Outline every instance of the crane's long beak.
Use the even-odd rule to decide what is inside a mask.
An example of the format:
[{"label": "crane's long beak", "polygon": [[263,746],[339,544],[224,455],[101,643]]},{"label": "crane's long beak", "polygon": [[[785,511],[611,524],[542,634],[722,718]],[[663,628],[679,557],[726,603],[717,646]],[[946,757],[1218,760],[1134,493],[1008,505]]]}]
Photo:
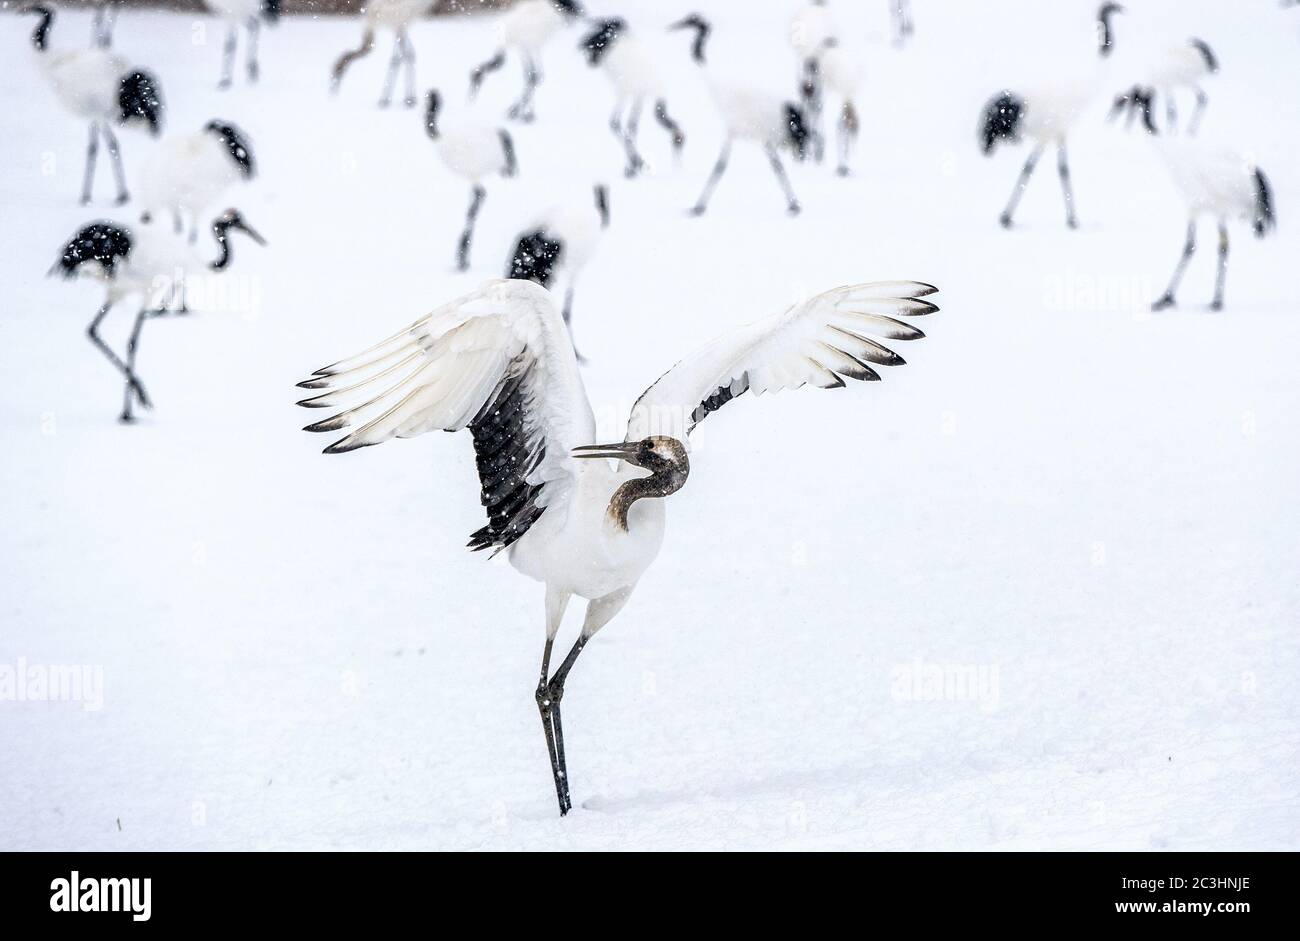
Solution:
[{"label": "crane's long beak", "polygon": [[597,444],[575,447],[571,453],[574,458],[587,459],[597,458],[623,460],[635,464],[639,463],[635,459],[640,445],[636,443],[620,442],[612,444]]},{"label": "crane's long beak", "polygon": [[264,246],[267,244],[265,239],[259,233],[246,223],[242,222],[236,223],[236,227],[243,231],[255,242],[259,245]]}]

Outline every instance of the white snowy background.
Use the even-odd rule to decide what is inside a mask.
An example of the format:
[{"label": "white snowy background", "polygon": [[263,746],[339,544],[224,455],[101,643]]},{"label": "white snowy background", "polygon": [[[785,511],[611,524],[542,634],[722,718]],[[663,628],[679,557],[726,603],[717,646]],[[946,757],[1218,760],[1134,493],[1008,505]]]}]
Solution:
[{"label": "white snowy background", "polygon": [[[125,11],[115,47],[162,77],[173,133],[224,117],[250,132],[262,172],[230,197],[270,244],[236,243],[236,261],[195,315],[147,324],[138,368],[157,405],[133,428],[116,424],[122,383],[84,337],[99,289],[43,276],[70,234],[96,217],[133,222],[139,206],[111,207],[108,168],[101,165],[96,206],[77,206],[86,128],[63,113],[30,60],[31,17],[0,16],[0,284],[0,563],[0,665],[102,667],[103,703],[0,701],[0,849],[492,848],[1295,849],[1300,843],[1300,438],[1300,289],[1297,284],[1300,11],[1266,0],[1131,0],[1120,43],[1208,41],[1221,59],[1202,133],[1251,153],[1273,180],[1281,227],[1262,243],[1236,223],[1226,311],[1212,315],[1213,235],[1207,226],[1177,310],[1148,314],[1178,255],[1186,221],[1180,198],[1144,136],[1105,124],[1104,101],[1080,121],[1070,148],[1082,229],[1067,232],[1053,165],[1045,160],[1009,233],[995,224],[1026,151],[979,155],[974,130],[989,95],[1094,63],[1093,2],[915,0],[915,43],[891,48],[885,0],[832,3],[845,40],[866,62],[861,148],[850,180],[810,164],[790,170],[805,213],[790,220],[762,155],[740,144],[706,218],[685,215],[716,156],[721,129],[682,35],[662,27],[696,7],[714,19],[713,63],[774,88],[791,89],[790,2],[589,2],[593,13],[625,15],[657,49],[689,142],[679,166],[649,114],[640,137],[653,172],[625,183],[606,80],[582,62],[573,28],[548,49],[535,126],[514,128],[522,175],[489,183],[470,274],[451,270],[468,189],[439,164],[417,111],[375,109],[388,38],[328,96],[329,65],[360,36],[359,20],[289,18],[263,35],[263,83],[216,92],[222,26],[206,16]],[[463,547],[482,516],[468,437],[436,434],[327,459],[292,386],[314,367],[360,349],[503,269],[513,235],[556,197],[584,198],[595,180],[612,183],[613,227],[578,288],[575,326],[602,432],[618,436],[630,401],[666,368],[716,332],[838,283],[907,277],[937,283],[942,308],[881,383],[736,401],[699,430],[690,484],[671,500],[665,549],[625,610],[578,661],[563,705],[576,810],[559,820],[533,693],[542,642],[542,587]],[[420,90],[438,84],[460,106],[468,69],[495,49],[491,17],[415,25]],[[513,60],[475,106],[497,118],[519,86]],[[89,15],[71,11],[55,21],[54,48],[84,46]],[[926,676],[975,669],[984,686],[929,695]],[[132,180],[156,142],[128,131],[119,135]],[[128,303],[111,315],[104,334],[120,350],[134,312]]]}]

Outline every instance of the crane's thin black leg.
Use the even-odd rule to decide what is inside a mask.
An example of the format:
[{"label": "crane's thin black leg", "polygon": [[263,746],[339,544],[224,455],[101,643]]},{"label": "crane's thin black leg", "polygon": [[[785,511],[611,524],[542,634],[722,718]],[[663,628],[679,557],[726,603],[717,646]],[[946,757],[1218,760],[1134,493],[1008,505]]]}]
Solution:
[{"label": "crane's thin black leg", "polygon": [[528,123],[534,120],[535,116],[533,101],[536,88],[541,80],[541,74],[536,62],[530,55],[522,54],[525,82],[523,91],[519,99],[512,105],[507,114],[509,118]]},{"label": "crane's thin black leg", "polygon": [[625,177],[630,179],[636,176],[644,167],[644,160],[637,150],[636,142],[643,99],[638,97],[632,103],[627,122],[624,128],[623,141],[627,162],[625,169]]},{"label": "crane's thin black leg", "polygon": [[551,642],[547,642],[543,670],[543,681],[536,694],[544,725],[548,727],[548,747],[552,747],[552,765],[561,816],[565,815],[572,808],[564,746],[560,706],[567,677],[574,663],[587,642],[588,636],[582,632],[565,659],[550,679],[545,681],[546,661],[549,657]]},{"label": "crane's thin black leg", "polygon": [[236,53],[238,25],[232,21],[229,25],[227,35],[224,43],[222,72],[218,87],[220,91],[232,87]]},{"label": "crane's thin black leg", "polygon": [[1196,224],[1194,216],[1189,222],[1184,245],[1181,255],[1168,288],[1165,293],[1152,304],[1152,311],[1160,311],[1172,306],[1176,303],[1175,295],[1187,267],[1195,251],[1196,231]]},{"label": "crane's thin black leg", "polygon": [[247,76],[249,83],[255,83],[259,80],[260,72],[258,57],[258,50],[260,31],[260,19],[255,16],[250,18],[247,24],[247,59],[246,64]]},{"label": "crane's thin black leg", "polygon": [[1067,226],[1072,229],[1078,229],[1078,221],[1075,213],[1074,198],[1072,191],[1065,140],[1062,140],[1058,145],[1058,169],[1066,210],[1066,218]]},{"label": "crane's thin black leg", "polygon": [[1005,228],[1010,228],[1012,224],[1012,218],[1034,169],[1046,145],[1041,144],[1032,151],[1023,167],[1008,204],[999,218],[1000,224]]},{"label": "crane's thin black leg", "polygon": [[138,390],[138,383],[133,380],[135,369],[135,362],[142,326],[145,319],[149,314],[148,308],[142,307],[138,313],[128,342],[127,351],[126,367],[128,374],[128,380],[124,392],[124,400],[123,411],[119,420],[124,423],[131,423],[134,419],[132,412],[132,401]]},{"label": "crane's thin black leg", "polygon": [[116,205],[122,205],[129,201],[129,193],[127,187],[124,169],[121,158],[118,142],[114,133],[107,124],[102,124],[102,130],[112,163],[118,191]]},{"label": "crane's thin black leg", "polygon": [[402,56],[402,48],[400,35],[394,38],[393,48],[380,98],[378,104],[379,108],[388,108],[391,102],[391,98]]},{"label": "crane's thin black leg", "polygon": [[498,50],[493,56],[476,67],[471,71],[468,96],[471,101],[475,98],[487,74],[500,69],[504,65],[506,58],[505,50]]},{"label": "crane's thin black leg", "polygon": [[703,215],[713,192],[725,171],[727,166],[731,142],[728,138],[723,144],[720,154],[701,194],[695,205],[691,210],[691,214],[697,216]]},{"label": "crane's thin black leg", "polygon": [[621,117],[624,104],[624,98],[620,97],[616,100],[614,108],[609,121],[609,127],[612,133],[621,140],[623,135],[621,121]]},{"label": "crane's thin black leg", "polygon": [[839,164],[837,168],[837,174],[842,177],[848,176],[850,172],[849,162],[851,153],[860,129],[859,122],[856,111],[852,104],[846,101],[842,106],[841,117],[838,123],[839,141]]},{"label": "crane's thin black leg", "polygon": [[1194,136],[1197,132],[1204,110],[1208,103],[1208,94],[1197,85],[1195,92],[1196,92],[1196,106],[1188,130],[1189,135]]},{"label": "crane's thin black leg", "polygon": [[467,213],[465,227],[459,239],[457,250],[457,270],[464,271],[468,269],[470,249],[476,218],[486,194],[485,187],[476,183],[472,191],[472,199]]},{"label": "crane's thin black leg", "polygon": [[112,44],[112,35],[115,23],[116,11],[109,3],[104,3],[97,6],[92,23],[92,46],[100,48],[110,48]]},{"label": "crane's thin black leg", "polygon": [[684,133],[680,127],[670,116],[667,109],[666,99],[658,99],[655,103],[655,117],[657,122],[671,134],[672,145],[675,152],[680,152],[685,142]]},{"label": "crane's thin black leg", "polygon": [[553,638],[548,638],[545,644],[539,680],[535,695],[545,735],[560,812],[562,816],[567,812],[566,801],[567,794],[563,781],[564,773],[561,767],[558,755],[553,718],[553,706],[548,688],[549,664],[553,646]]},{"label": "crane's thin black leg", "polygon": [[401,42],[404,58],[404,71],[406,95],[403,100],[404,107],[413,108],[417,102],[416,90],[415,51],[408,33],[404,30],[401,34]]},{"label": "crane's thin black leg", "polygon": [[815,162],[820,163],[824,160],[825,140],[822,127],[824,92],[820,64],[816,57],[810,57],[805,60],[800,88],[802,102],[813,142],[813,155]]},{"label": "crane's thin black leg", "polygon": [[97,121],[92,121],[90,125],[82,192],[80,199],[81,206],[89,204],[92,198],[94,175],[98,149],[99,126]]},{"label": "crane's thin black leg", "polygon": [[133,372],[107,345],[98,334],[98,327],[111,308],[111,303],[106,303],[100,307],[91,323],[87,329],[87,334],[92,343],[126,379],[129,388],[133,388],[142,407],[151,408],[151,403],[143,386]]},{"label": "crane's thin black leg", "polygon": [[1215,294],[1210,306],[1212,310],[1219,311],[1223,309],[1229,250],[1229,235],[1225,220],[1220,220],[1218,230],[1219,235],[1217,268]]},{"label": "crane's thin black leg", "polygon": [[794,194],[777,151],[774,146],[768,145],[765,149],[767,157],[787,200],[787,210],[790,215],[797,215],[800,211],[800,206]]}]

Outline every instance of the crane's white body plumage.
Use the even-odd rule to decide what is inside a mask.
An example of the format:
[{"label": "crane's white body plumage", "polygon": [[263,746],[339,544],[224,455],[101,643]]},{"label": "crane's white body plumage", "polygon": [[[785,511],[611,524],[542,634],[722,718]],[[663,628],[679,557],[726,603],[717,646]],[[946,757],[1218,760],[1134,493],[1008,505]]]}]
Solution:
[{"label": "crane's white body plumage", "polygon": [[516,48],[537,58],[553,38],[565,25],[565,16],[548,0],[520,0],[501,16],[497,28],[503,45]]},{"label": "crane's white body plumage", "polygon": [[1217,219],[1252,220],[1257,209],[1256,166],[1247,156],[1229,147],[1205,144],[1196,139],[1184,137],[1153,136],[1151,140],[1175,184],[1183,196],[1190,214],[1211,216]]},{"label": "crane's white body plumage", "polygon": [[598,66],[608,79],[615,90],[620,102],[633,99],[651,99],[663,97],[666,90],[666,84],[660,67],[654,54],[633,35],[624,34],[620,36],[601,60]]},{"label": "crane's white body plumage", "polygon": [[36,52],[38,66],[44,74],[64,108],[76,117],[88,120],[113,120],[118,110],[118,92],[121,79],[131,68],[130,59],[97,47],[53,52]]},{"label": "crane's white body plumage", "polygon": [[168,211],[177,216],[188,215],[193,223],[241,178],[240,166],[232,159],[229,148],[210,132],[200,132],[169,137],[160,144],[147,165],[141,179],[139,194],[142,207],[149,212]]},{"label": "crane's white body plumage", "polygon": [[471,115],[461,113],[454,115],[440,127],[439,135],[433,142],[440,161],[454,174],[471,183],[476,183],[490,176],[507,172],[507,162],[499,128],[477,120]]}]

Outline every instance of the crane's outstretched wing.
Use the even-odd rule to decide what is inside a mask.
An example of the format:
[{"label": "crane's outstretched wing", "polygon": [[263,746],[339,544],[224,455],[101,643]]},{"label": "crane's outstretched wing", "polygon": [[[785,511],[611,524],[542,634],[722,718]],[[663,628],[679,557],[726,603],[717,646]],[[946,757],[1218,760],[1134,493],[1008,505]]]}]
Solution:
[{"label": "crane's outstretched wing", "polygon": [[570,450],[593,440],[595,420],[580,378],[571,340],[549,292],[534,283],[517,280],[496,280],[444,306],[366,351],[319,370],[298,386],[322,392],[297,403],[308,408],[342,408],[336,415],[306,427],[311,432],[352,431],[326,448],[325,453],[339,453],[433,430],[472,430],[488,525],[471,536],[471,549],[505,548],[522,536],[547,508],[565,497],[577,474]]},{"label": "crane's outstretched wing", "polygon": [[924,282],[879,282],[841,287],[819,294],[778,314],[728,332],[672,368],[639,397],[629,418],[626,440],[639,440],[655,433],[683,440],[708,415],[748,390],[757,394],[810,385],[831,389],[845,385],[842,377],[860,380],[877,380],[881,377],[871,365],[902,365],[904,360],[872,337],[910,341],[925,336],[919,329],[896,317],[913,317],[932,313],[939,308],[922,298],[938,290]]}]

